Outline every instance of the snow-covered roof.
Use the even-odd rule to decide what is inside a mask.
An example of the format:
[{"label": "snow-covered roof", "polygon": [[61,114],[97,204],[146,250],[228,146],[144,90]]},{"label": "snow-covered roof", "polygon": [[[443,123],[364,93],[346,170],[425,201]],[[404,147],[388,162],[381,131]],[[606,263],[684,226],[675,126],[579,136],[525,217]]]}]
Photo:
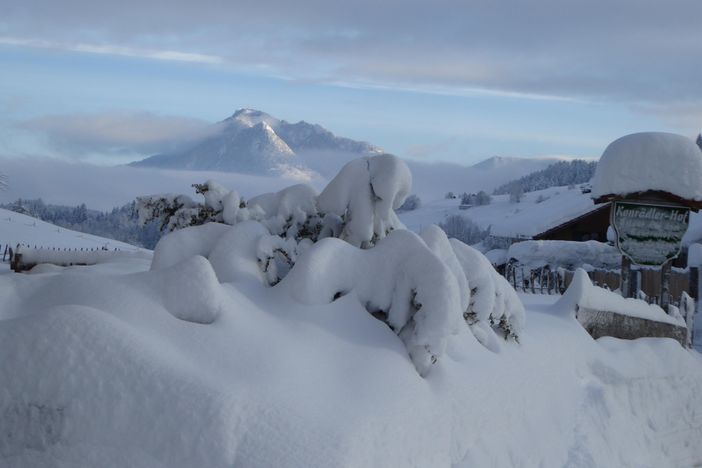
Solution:
[{"label": "snow-covered roof", "polygon": [[607,147],[598,163],[592,183],[592,198],[596,199],[610,195],[624,195],[652,190],[666,192],[687,200],[702,201],[702,152],[691,139],[677,134],[654,132],[647,132],[628,135],[615,140]]}]

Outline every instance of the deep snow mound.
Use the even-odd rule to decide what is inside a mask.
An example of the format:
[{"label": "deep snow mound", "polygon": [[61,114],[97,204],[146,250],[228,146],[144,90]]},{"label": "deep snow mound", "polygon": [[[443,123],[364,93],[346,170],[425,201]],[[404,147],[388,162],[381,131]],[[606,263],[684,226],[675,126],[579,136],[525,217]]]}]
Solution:
[{"label": "deep snow mound", "polygon": [[702,201],[702,151],[691,139],[677,134],[658,132],[646,132],[627,135],[616,140],[607,147],[597,165],[592,183],[592,199],[610,195],[624,195],[651,190],[668,192],[684,199]]}]

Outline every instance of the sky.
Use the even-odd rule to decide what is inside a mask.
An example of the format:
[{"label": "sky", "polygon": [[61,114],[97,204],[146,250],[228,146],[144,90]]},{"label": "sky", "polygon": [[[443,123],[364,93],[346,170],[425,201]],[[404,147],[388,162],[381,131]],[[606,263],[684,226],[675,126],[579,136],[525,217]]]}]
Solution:
[{"label": "sky", "polygon": [[601,0],[463,1],[387,0],[331,1],[327,0],[191,1],[0,0],[0,158],[49,157],[102,164],[119,164],[169,150],[208,131],[208,126],[244,107],[255,108],[287,120],[318,123],[341,136],[368,141],[392,153],[417,160],[473,164],[494,155],[529,157],[547,155],[599,156],[609,142],[625,134],[641,131],[669,131],[693,137],[702,130],[702,3],[698,0]]}]

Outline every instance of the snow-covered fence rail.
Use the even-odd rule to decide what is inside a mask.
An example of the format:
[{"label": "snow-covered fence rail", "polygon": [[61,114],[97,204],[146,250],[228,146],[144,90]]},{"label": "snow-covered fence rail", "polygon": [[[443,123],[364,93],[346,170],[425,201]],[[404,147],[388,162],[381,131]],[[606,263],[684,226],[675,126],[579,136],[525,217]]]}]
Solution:
[{"label": "snow-covered fence rail", "polygon": [[[504,275],[516,290],[528,293],[539,294],[563,294],[570,284],[574,275],[574,271],[558,267],[545,266],[533,269],[511,262],[506,265]],[[633,269],[632,274],[632,279],[638,297],[650,303],[659,303],[660,299],[661,281],[660,273],[652,269]],[[594,285],[613,291],[620,288],[621,280],[621,274],[619,270],[594,269],[587,272]],[[670,280],[670,296],[676,299],[681,297],[684,292],[691,294],[690,271],[681,269],[672,269]]]},{"label": "snow-covered fence rail", "polygon": [[104,248],[78,248],[34,247],[18,244],[12,253],[11,258],[11,269],[16,272],[20,272],[29,270],[39,264],[51,264],[59,266],[86,265],[92,265],[105,262],[118,257],[133,256],[135,252],[122,251],[117,249],[111,250]]},{"label": "snow-covered fence rail", "polygon": [[[622,282],[621,267],[621,254],[613,245],[595,241],[580,242],[568,241],[547,241],[531,240],[517,243],[510,246],[506,254],[507,263],[504,274],[515,289],[530,293],[551,294],[561,294],[568,288],[577,267],[586,270],[593,284],[611,290],[621,289]],[[631,268],[631,273],[627,283],[634,296],[645,299],[650,303],[660,303],[663,288],[660,271],[653,268]],[[696,296],[690,288],[691,282],[689,276],[692,270],[685,270],[673,268],[666,289],[667,293],[666,298],[679,299],[683,292]]]}]

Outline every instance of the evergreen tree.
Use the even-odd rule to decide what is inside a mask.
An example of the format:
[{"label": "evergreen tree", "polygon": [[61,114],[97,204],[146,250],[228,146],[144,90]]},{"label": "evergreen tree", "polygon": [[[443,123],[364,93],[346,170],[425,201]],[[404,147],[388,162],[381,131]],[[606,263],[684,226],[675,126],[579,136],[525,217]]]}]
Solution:
[{"label": "evergreen tree", "polygon": [[494,195],[505,194],[510,194],[516,185],[520,186],[524,192],[536,191],[555,186],[574,186],[577,184],[588,182],[594,174],[596,163],[582,160],[575,160],[571,161],[560,161],[549,166],[545,169],[529,174],[519,179],[507,183],[494,190]]},{"label": "evergreen tree", "polygon": [[702,133],[700,133],[697,138],[696,141],[697,144],[700,149],[702,150]]}]

